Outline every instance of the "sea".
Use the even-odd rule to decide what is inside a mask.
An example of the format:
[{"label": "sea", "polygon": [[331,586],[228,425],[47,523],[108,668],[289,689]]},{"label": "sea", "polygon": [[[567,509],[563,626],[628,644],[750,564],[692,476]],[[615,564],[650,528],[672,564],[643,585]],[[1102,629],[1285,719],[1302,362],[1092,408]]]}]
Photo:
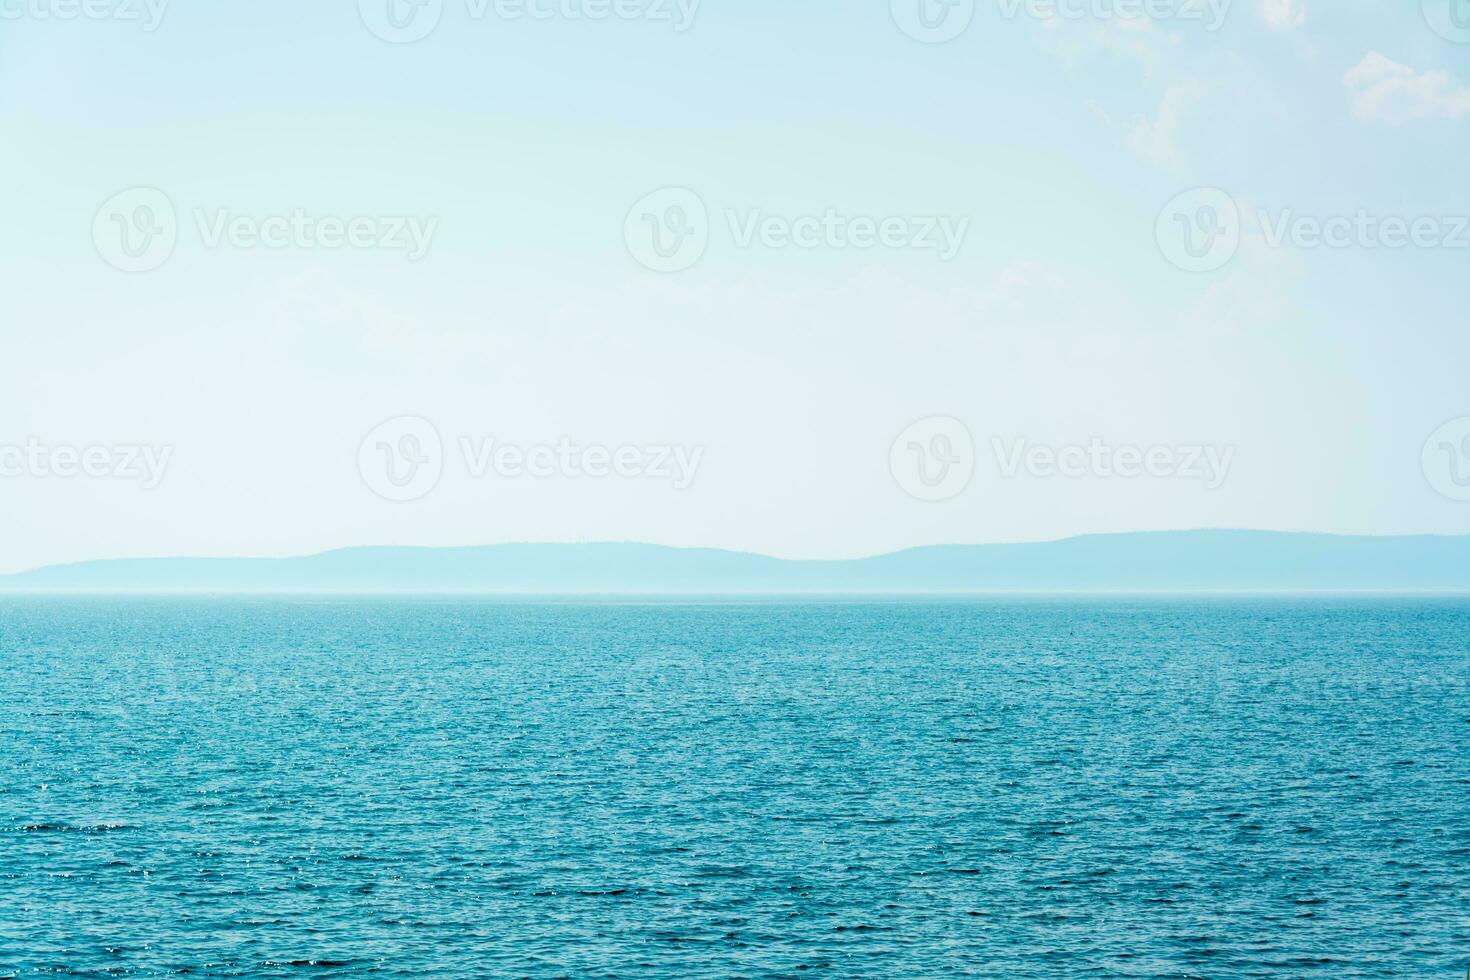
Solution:
[{"label": "sea", "polygon": [[0,598],[0,977],[1007,978],[1464,978],[1470,968],[1470,599],[1407,597],[1160,597],[925,599],[397,599],[307,596],[283,598]]}]

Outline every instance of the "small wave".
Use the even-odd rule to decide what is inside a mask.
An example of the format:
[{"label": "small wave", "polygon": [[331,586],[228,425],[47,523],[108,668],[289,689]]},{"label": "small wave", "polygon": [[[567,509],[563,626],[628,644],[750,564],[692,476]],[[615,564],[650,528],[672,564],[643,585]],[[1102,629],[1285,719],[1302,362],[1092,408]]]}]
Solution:
[{"label": "small wave", "polygon": [[117,823],[79,824],[45,822],[41,823],[19,825],[5,828],[9,832],[36,833],[74,833],[92,835],[113,832],[140,829],[134,825]]},{"label": "small wave", "polygon": [[738,879],[748,877],[751,872],[750,866],[733,866],[707,865],[700,868],[697,873],[698,878],[725,878]]}]

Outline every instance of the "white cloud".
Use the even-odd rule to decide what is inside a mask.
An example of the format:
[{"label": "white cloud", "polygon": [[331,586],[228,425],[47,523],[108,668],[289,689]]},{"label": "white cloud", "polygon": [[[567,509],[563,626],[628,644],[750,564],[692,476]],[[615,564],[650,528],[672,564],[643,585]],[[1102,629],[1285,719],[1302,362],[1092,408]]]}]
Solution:
[{"label": "white cloud", "polygon": [[1344,75],[1343,82],[1349,92],[1354,116],[1363,124],[1380,123],[1394,125],[1417,119],[1437,117],[1455,119],[1470,115],[1470,88],[1458,83],[1446,72],[1437,70],[1420,73],[1407,66],[1399,64],[1376,52],[1370,52],[1362,62]]},{"label": "white cloud", "polygon": [[1254,334],[1267,335],[1289,323],[1300,322],[1301,311],[1293,296],[1306,266],[1301,254],[1291,249],[1271,247],[1258,221],[1259,208],[1254,200],[1238,199],[1242,220],[1242,236],[1237,255],[1226,269],[1209,278],[1205,289],[1184,313],[1184,321],[1196,330],[1233,336]]},{"label": "white cloud", "polygon": [[1304,23],[1306,17],[1305,0],[1262,0],[1262,14],[1266,22],[1275,29],[1282,30],[1298,27]]},{"label": "white cloud", "polygon": [[1039,19],[1041,29],[1036,35],[1041,47],[1071,70],[1099,60],[1116,59],[1136,64],[1148,78],[1152,78],[1175,57],[1181,46],[1182,36],[1178,31],[1161,29],[1154,20],[1146,17],[1118,18],[1107,20],[1064,18],[1054,11]]},{"label": "white cloud", "polygon": [[1188,111],[1203,97],[1203,88],[1198,82],[1190,81],[1168,86],[1163,96],[1155,119],[1139,116],[1135,121],[1127,140],[1129,148],[1142,159],[1172,172],[1178,172],[1182,169],[1183,155],[1178,143],[1179,130]]},{"label": "white cloud", "polygon": [[1014,260],[1006,265],[993,280],[981,288],[966,291],[966,298],[971,301],[971,311],[987,324],[1013,324],[1019,322],[1035,322],[1052,323],[1065,321],[1075,315],[1075,297],[1070,283],[1060,272],[1045,263],[1033,260]]}]

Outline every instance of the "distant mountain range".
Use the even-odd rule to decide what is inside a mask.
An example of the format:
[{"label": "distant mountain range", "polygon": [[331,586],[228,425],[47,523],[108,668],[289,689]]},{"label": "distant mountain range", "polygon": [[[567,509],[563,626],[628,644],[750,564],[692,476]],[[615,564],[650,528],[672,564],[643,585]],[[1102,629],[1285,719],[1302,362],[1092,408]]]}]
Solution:
[{"label": "distant mountain range", "polygon": [[1045,543],[932,546],[858,560],[789,560],[720,550],[675,548],[638,544],[515,544],[458,548],[373,547],[339,550],[308,557],[273,559],[193,558],[100,561],[51,567],[0,577],[0,592],[350,592],[692,594],[1254,591],[1470,591],[1470,537],[1356,537],[1247,531],[1188,531],[1090,536]]}]

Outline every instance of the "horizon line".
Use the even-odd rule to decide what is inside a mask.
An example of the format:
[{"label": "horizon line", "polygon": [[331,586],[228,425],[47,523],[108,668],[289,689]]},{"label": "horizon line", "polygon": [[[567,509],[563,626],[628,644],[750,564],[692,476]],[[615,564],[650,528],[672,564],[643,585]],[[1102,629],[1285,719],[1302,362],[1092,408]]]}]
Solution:
[{"label": "horizon line", "polygon": [[859,562],[935,548],[988,548],[1041,546],[1098,538],[1204,534],[1252,534],[1361,540],[1456,539],[1470,538],[1470,534],[1419,532],[1373,534],[1232,527],[1198,527],[1177,529],[1097,532],[1087,532],[1059,537],[1014,541],[966,542],[933,542],[851,557],[788,558],[766,553],[712,545],[674,545],[635,540],[555,541],[505,541],[454,545],[386,544],[343,545],[304,553],[265,555],[159,555],[89,558],[43,564],[9,572],[0,572],[0,581],[41,572],[107,563],[196,561],[263,562],[305,560],[352,551],[385,550],[448,551],[516,547],[596,547],[623,546],[655,548],[673,551],[708,551],[794,563],[818,563]]},{"label": "horizon line", "polygon": [[538,600],[575,599],[613,600],[820,599],[907,600],[955,600],[989,598],[1198,598],[1221,597],[1256,598],[1281,597],[1324,598],[1340,597],[1427,598],[1470,598],[1470,589],[1189,589],[1163,590],[1137,589],[979,590],[951,591],[917,590],[853,590],[649,591],[485,590],[415,589],[341,590],[319,589],[130,589],[114,588],[82,589],[0,588],[0,598],[99,598],[106,597],[165,598],[357,598],[368,599],[401,597],[412,598]]}]

